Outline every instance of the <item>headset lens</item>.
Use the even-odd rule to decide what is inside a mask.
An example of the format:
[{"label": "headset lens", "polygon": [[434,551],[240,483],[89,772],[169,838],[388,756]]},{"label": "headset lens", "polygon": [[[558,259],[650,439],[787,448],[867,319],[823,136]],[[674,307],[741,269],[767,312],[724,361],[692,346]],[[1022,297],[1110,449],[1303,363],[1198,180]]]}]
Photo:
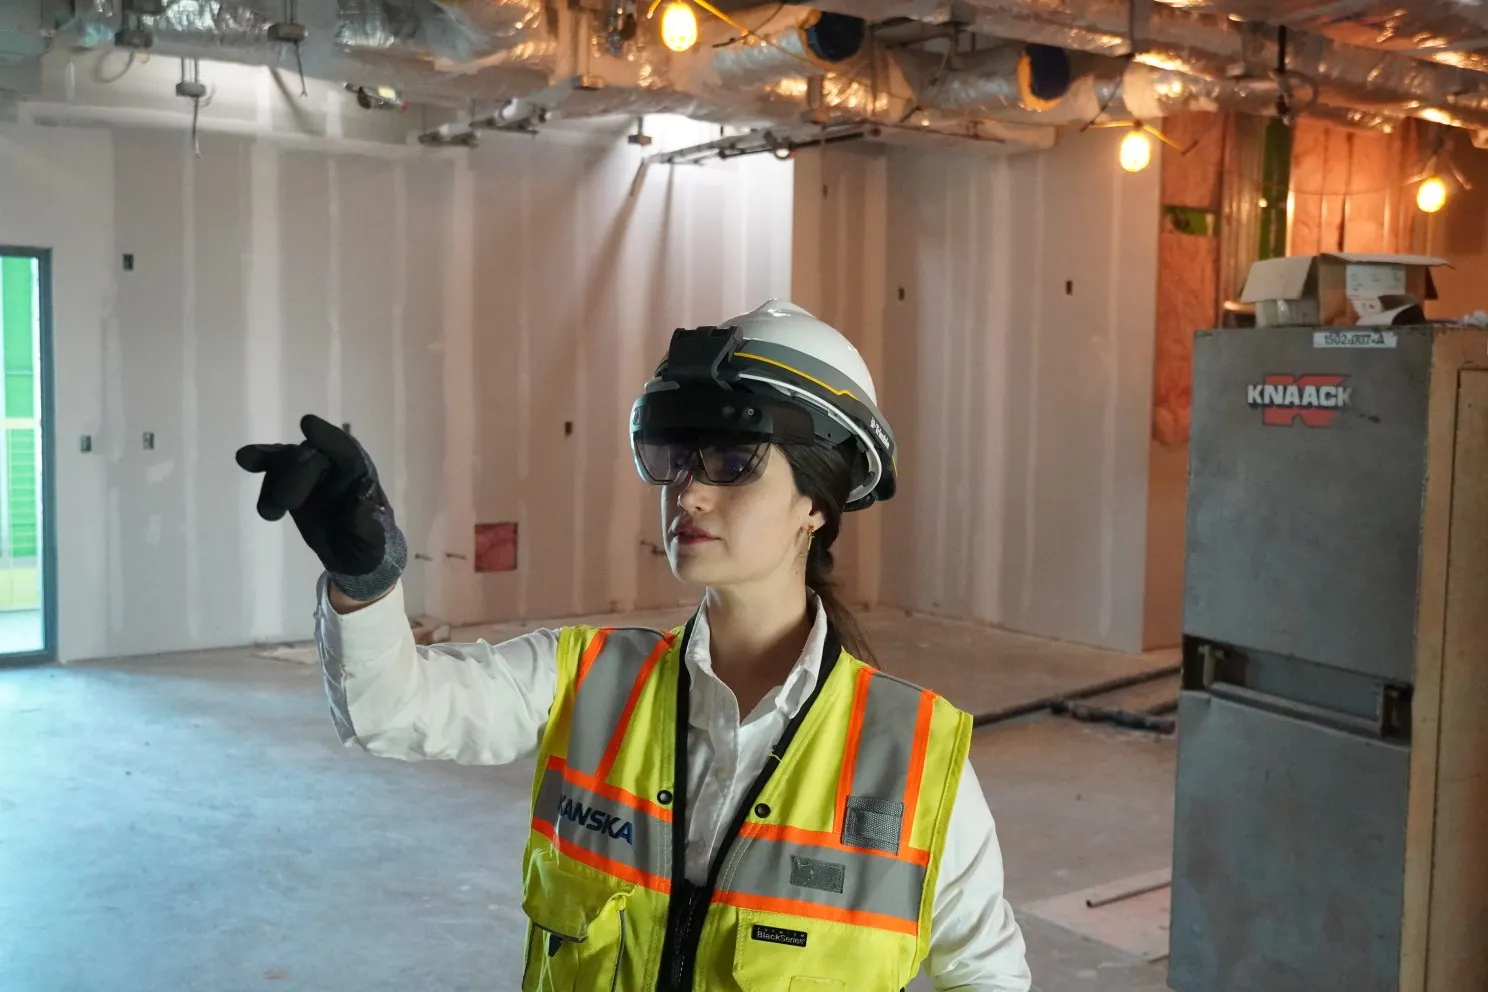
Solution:
[{"label": "headset lens", "polygon": [[700,446],[679,443],[636,441],[634,445],[636,460],[643,476],[653,484],[662,485],[678,482],[689,475],[709,485],[722,486],[740,485],[751,481],[756,477],[768,450],[767,443]]}]

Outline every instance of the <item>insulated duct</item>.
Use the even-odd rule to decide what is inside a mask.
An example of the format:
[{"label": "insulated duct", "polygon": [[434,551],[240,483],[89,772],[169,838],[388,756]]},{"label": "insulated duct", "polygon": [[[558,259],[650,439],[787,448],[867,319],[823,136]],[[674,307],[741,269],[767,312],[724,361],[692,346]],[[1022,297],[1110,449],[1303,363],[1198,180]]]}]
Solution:
[{"label": "insulated duct", "polygon": [[157,38],[175,45],[206,49],[217,48],[234,48],[247,49],[269,43],[268,29],[273,20],[249,5],[203,0],[171,0],[160,15],[143,17],[142,22]]},{"label": "insulated duct", "polygon": [[[1488,96],[1483,79],[1476,74],[1390,52],[1347,45],[1319,35],[1302,34],[1288,39],[1287,70],[1316,81],[1321,104],[1360,104],[1377,113],[1405,115],[1476,128],[1488,128]],[[1219,79],[1269,76],[1277,60],[1277,42],[1251,25],[1243,25],[1220,15],[1159,4],[1146,8],[1149,15],[1139,21],[1134,60],[1155,67]],[[967,0],[968,29],[1020,40],[1037,42],[1090,53],[1110,55],[1128,54],[1133,0],[1088,0],[1077,5],[1047,0]],[[845,0],[825,0],[835,7],[851,5]]]},{"label": "insulated duct", "polygon": [[117,12],[112,0],[74,0],[73,17],[61,25],[62,30],[70,32],[80,47],[91,48],[111,43],[114,37]]},{"label": "insulated duct", "polygon": [[1378,0],[1332,0],[1323,4],[1317,0],[1161,0],[1168,5],[1191,11],[1214,12],[1251,21],[1317,32],[1344,44],[1385,50],[1477,72],[1488,72],[1488,8],[1474,2],[1389,3]]},{"label": "insulated duct", "polygon": [[790,5],[781,5],[780,10],[764,24],[755,28],[745,37],[737,37],[721,45],[708,63],[709,85],[731,89],[766,86],[784,79],[818,76],[860,68],[867,62],[862,57],[866,35],[866,23],[860,18]]},{"label": "insulated duct", "polygon": [[551,63],[554,52],[551,31],[540,0],[407,0],[401,4],[382,0],[337,0],[336,43],[348,52],[427,60],[446,70],[482,67],[500,63],[533,67]]},{"label": "insulated duct", "polygon": [[1231,109],[1263,113],[1266,104],[1275,100],[1276,86],[1268,80],[1260,85],[1225,83],[1115,60],[1103,60],[1096,71],[1088,69],[1075,77],[1062,97],[1043,110],[1027,109],[1017,73],[1018,51],[1005,48],[991,51],[971,65],[941,71],[942,57],[927,53],[907,51],[898,54],[899,63],[919,102],[938,109],[971,112],[1017,122],[1040,121],[1058,125],[1088,125],[1099,121],[1156,120],[1180,109]]},{"label": "insulated duct", "polygon": [[[1094,123],[1133,120],[1154,121],[1180,110],[1230,110],[1262,115],[1274,113],[1280,86],[1271,78],[1214,80],[1126,61],[1087,56],[1074,62],[1077,73],[1062,98],[1037,111],[1026,106],[1018,73],[1019,50],[1006,46],[957,58],[954,68],[945,69],[942,55],[905,50],[895,56],[919,103],[941,110],[969,112],[1008,122],[1087,126]],[[1392,131],[1400,120],[1399,114],[1319,104],[1311,107],[1307,113],[1356,129]]]}]

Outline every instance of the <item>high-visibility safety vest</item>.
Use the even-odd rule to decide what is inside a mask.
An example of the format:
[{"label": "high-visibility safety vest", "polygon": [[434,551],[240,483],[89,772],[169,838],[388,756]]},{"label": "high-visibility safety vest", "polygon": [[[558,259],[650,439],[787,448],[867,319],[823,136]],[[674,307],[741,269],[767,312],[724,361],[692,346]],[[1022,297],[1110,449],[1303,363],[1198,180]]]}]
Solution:
[{"label": "high-visibility safety vest", "polygon": [[952,805],[970,742],[971,718],[940,697],[854,660],[829,633],[816,688],[782,735],[730,825],[703,886],[693,885],[684,875],[689,677],[682,658],[691,624],[673,631],[566,627],[559,636],[557,692],[540,745],[532,795],[532,822],[524,860],[524,910],[529,920],[522,990],[535,992],[896,992],[909,982],[928,953],[935,885]]}]

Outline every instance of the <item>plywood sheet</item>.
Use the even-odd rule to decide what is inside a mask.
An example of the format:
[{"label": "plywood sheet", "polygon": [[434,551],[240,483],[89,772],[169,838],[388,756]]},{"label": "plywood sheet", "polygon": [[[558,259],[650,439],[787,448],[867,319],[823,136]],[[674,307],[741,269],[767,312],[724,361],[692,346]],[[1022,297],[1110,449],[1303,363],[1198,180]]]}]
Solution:
[{"label": "plywood sheet", "polygon": [[1488,946],[1482,939],[1488,931],[1488,870],[1483,827],[1488,821],[1488,645],[1488,467],[1488,370],[1462,373],[1458,398],[1442,674],[1435,820],[1434,867],[1427,952],[1426,989],[1436,992],[1488,987]]},{"label": "plywood sheet", "polygon": [[1022,906],[1022,912],[1042,918],[1089,939],[1099,941],[1149,963],[1168,957],[1171,907],[1171,871],[1166,867]]}]

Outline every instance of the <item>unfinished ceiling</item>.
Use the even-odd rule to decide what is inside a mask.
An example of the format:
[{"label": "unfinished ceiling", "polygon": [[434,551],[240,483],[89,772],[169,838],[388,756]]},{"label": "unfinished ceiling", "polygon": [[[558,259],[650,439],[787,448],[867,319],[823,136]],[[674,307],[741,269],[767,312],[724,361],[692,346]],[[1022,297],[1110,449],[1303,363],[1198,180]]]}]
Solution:
[{"label": "unfinished ceiling", "polygon": [[9,5],[0,25],[0,66],[23,66],[47,48],[96,49],[116,46],[151,54],[265,65],[451,109],[454,122],[424,136],[427,143],[472,142],[481,129],[529,129],[557,117],[674,113],[741,127],[861,126],[884,138],[924,135],[1048,147],[1058,126],[1159,119],[1177,109],[1234,109],[1289,117],[1312,115],[1360,128],[1391,129],[1407,116],[1470,129],[1476,141],[1488,141],[1488,56],[1478,50],[1488,29],[1488,9],[1468,3],[1429,4],[1417,12],[1362,0],[1090,0],[1075,5],[1043,0],[910,0],[816,0],[815,9],[797,4],[700,4],[698,41],[683,53],[662,44],[660,3],[638,0],[43,0],[39,5]]}]

